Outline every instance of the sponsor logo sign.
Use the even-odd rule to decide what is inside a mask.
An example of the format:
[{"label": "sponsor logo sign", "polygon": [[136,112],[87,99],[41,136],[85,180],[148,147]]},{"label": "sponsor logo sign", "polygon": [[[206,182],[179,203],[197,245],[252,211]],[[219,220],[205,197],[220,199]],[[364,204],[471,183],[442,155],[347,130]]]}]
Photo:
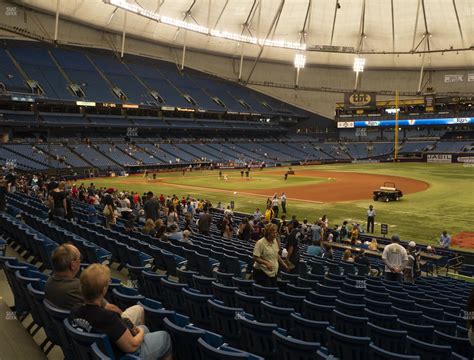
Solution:
[{"label": "sponsor logo sign", "polygon": [[461,82],[465,81],[463,79],[464,75],[462,74],[455,74],[451,75],[445,75],[444,80],[445,83],[452,83]]},{"label": "sponsor logo sign", "polygon": [[338,128],[354,128],[354,124],[353,120],[352,122],[348,122],[342,121],[344,122],[338,122],[337,125]]},{"label": "sponsor logo sign", "polygon": [[452,155],[450,154],[428,154],[427,157],[427,162],[432,163],[452,163]]},{"label": "sponsor logo sign", "polygon": [[376,107],[376,92],[370,92],[362,93],[356,92],[354,93],[344,93],[344,107],[347,109],[370,109]]}]

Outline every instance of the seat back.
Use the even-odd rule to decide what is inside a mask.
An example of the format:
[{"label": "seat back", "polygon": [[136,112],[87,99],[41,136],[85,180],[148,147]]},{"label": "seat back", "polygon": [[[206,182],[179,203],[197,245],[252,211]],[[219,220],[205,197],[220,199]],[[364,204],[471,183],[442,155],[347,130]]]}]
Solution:
[{"label": "seat back", "polygon": [[226,306],[235,307],[236,305],[236,300],[234,294],[234,292],[239,289],[236,287],[231,287],[220,284],[216,282],[213,282],[212,285],[213,293],[217,300],[223,301]]},{"label": "seat back", "polygon": [[451,346],[437,345],[421,341],[410,336],[407,336],[406,341],[407,345],[406,349],[408,354],[419,355],[423,359],[437,360],[441,360],[450,359],[452,355],[450,354],[452,353]]},{"label": "seat back", "polygon": [[243,292],[239,291],[235,291],[236,305],[238,307],[243,308],[245,312],[253,315],[256,319],[261,320],[263,319],[263,315],[261,303],[265,298],[262,296],[253,296]]},{"label": "seat back", "polygon": [[242,351],[225,346],[224,347],[216,348],[209,344],[203,339],[199,337],[198,342],[198,346],[201,353],[202,358],[208,360],[231,360],[235,359],[250,360],[264,360],[261,357]]},{"label": "seat back", "polygon": [[343,333],[347,335],[358,336],[367,336],[367,327],[368,317],[359,317],[348,315],[337,310],[333,311],[334,322],[334,326],[336,330]]},{"label": "seat back", "polygon": [[290,315],[296,310],[293,308],[279,307],[271,304],[263,300],[261,303],[263,314],[263,321],[269,323],[275,323],[281,328],[290,330],[291,326],[291,320]]},{"label": "seat back", "polygon": [[186,311],[184,303],[184,298],[182,293],[182,289],[188,287],[187,284],[182,284],[170,281],[162,277],[161,282],[163,293],[163,303],[166,308],[174,309],[178,312],[185,313]]},{"label": "seat back", "polygon": [[110,343],[108,338],[105,334],[101,334],[89,333],[73,326],[73,322],[69,321],[69,319],[64,319],[63,323],[66,332],[71,341],[72,345],[77,360],[88,360],[93,357],[92,346],[95,342],[104,354],[114,359],[114,354]]},{"label": "seat back", "polygon": [[317,321],[309,320],[304,318],[298,314],[293,313],[290,315],[292,323],[290,335],[291,335],[295,338],[305,341],[312,342],[316,342],[321,344],[321,346],[326,346],[326,342],[325,331],[330,323],[326,321]]},{"label": "seat back", "polygon": [[371,338],[375,345],[388,351],[396,353],[403,353],[406,347],[405,342],[407,334],[407,330],[399,330],[387,329],[373,324],[369,322],[367,325],[368,335]]},{"label": "seat back", "polygon": [[372,342],[369,346],[369,355],[371,360],[420,360],[420,356],[416,355],[407,355],[398,353],[394,353],[386,350],[377,346],[373,343]]},{"label": "seat back", "polygon": [[453,352],[454,352],[469,359],[474,359],[474,350],[472,346],[469,341],[468,337],[462,337],[454,336],[440,332],[436,330],[434,332],[434,344],[440,345],[451,346]]},{"label": "seat back", "polygon": [[326,331],[328,349],[330,353],[338,358],[343,359],[360,360],[364,360],[368,358],[368,346],[371,340],[369,337],[360,337],[352,336],[341,333],[337,331],[332,327],[328,327]]},{"label": "seat back", "polygon": [[222,335],[226,341],[233,345],[239,344],[240,332],[239,322],[235,318],[245,317],[245,313],[243,308],[229,307],[219,301],[209,300],[207,302],[209,307],[210,315],[211,328],[213,331]]},{"label": "seat back", "polygon": [[316,357],[316,353],[320,346],[320,344],[316,342],[310,342],[304,341],[283,335],[278,331],[274,330],[272,334],[276,349],[277,359],[280,360],[291,360],[295,359],[302,360],[312,360]]},{"label": "seat back", "polygon": [[240,344],[242,349],[254,353],[267,359],[274,359],[274,349],[272,337],[272,332],[277,329],[277,325],[257,322],[246,318],[240,318],[238,320],[241,330]]},{"label": "seat back", "polygon": [[193,319],[193,323],[197,325],[202,327],[209,328],[211,323],[210,319],[211,315],[209,310],[209,306],[207,300],[213,299],[213,295],[202,294],[198,292],[185,288],[183,288],[182,291],[184,299],[184,303],[187,310],[188,315]]}]

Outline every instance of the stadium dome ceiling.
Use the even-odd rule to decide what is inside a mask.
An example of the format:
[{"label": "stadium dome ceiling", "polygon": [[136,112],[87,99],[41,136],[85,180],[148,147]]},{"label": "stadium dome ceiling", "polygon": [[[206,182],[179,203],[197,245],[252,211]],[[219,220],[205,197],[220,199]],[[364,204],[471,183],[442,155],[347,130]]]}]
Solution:
[{"label": "stadium dome ceiling", "polygon": [[[472,67],[474,63],[474,0],[469,0],[60,0],[59,16],[83,23],[118,32],[123,31],[125,13],[127,8],[126,34],[180,47],[185,41],[188,48],[237,57],[243,52],[245,56],[293,64],[296,53],[301,52],[306,56],[306,64],[317,64],[335,66],[351,66],[358,51],[366,59],[366,68],[415,68],[421,66],[423,50],[427,52],[424,58],[425,67],[436,68]],[[57,0],[19,0],[18,3],[52,13],[56,11]],[[267,38],[267,45],[263,47],[253,43],[258,38],[261,44]],[[245,44],[236,40],[242,35],[247,36]],[[178,26],[189,26],[188,31]],[[305,50],[295,50],[301,46]]]}]

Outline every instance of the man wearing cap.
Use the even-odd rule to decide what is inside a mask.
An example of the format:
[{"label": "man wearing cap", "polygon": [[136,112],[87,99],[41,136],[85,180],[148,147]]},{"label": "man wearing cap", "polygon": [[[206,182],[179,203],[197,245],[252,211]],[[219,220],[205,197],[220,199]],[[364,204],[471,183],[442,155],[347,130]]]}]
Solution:
[{"label": "man wearing cap", "polygon": [[401,281],[402,277],[403,269],[405,268],[408,261],[408,256],[407,252],[405,248],[399,244],[400,240],[399,236],[395,234],[391,239],[392,243],[386,246],[385,247],[382,256],[382,258],[385,264],[385,276],[386,280],[393,281]]},{"label": "man wearing cap", "polygon": [[408,261],[406,266],[403,272],[404,277],[404,281],[407,282],[414,283],[415,278],[419,272],[420,263],[419,258],[420,260],[420,254],[416,248],[416,243],[413,241],[409,241],[407,252],[408,256]]}]

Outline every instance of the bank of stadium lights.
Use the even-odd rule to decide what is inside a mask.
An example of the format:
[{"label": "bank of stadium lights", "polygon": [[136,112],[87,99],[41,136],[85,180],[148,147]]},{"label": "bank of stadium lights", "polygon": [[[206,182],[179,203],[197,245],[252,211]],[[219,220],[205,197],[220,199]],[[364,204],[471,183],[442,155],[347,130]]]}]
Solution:
[{"label": "bank of stadium lights", "polygon": [[354,72],[359,73],[364,71],[365,64],[366,60],[365,58],[357,57],[354,59],[353,70]]},{"label": "bank of stadium lights", "polygon": [[300,69],[305,68],[306,56],[302,54],[297,53],[299,54],[295,54],[294,63],[295,68]]},{"label": "bank of stadium lights", "polygon": [[236,33],[234,33],[212,29],[196,24],[166,16],[162,16],[152,11],[147,10],[136,4],[129,3],[125,0],[103,0],[104,3],[109,4],[122,9],[161,23],[173,26],[195,32],[229,40],[230,40],[257,45],[271,47],[283,48],[303,51],[306,50],[306,45],[298,42],[290,42],[282,40],[265,39],[247,36]]}]

